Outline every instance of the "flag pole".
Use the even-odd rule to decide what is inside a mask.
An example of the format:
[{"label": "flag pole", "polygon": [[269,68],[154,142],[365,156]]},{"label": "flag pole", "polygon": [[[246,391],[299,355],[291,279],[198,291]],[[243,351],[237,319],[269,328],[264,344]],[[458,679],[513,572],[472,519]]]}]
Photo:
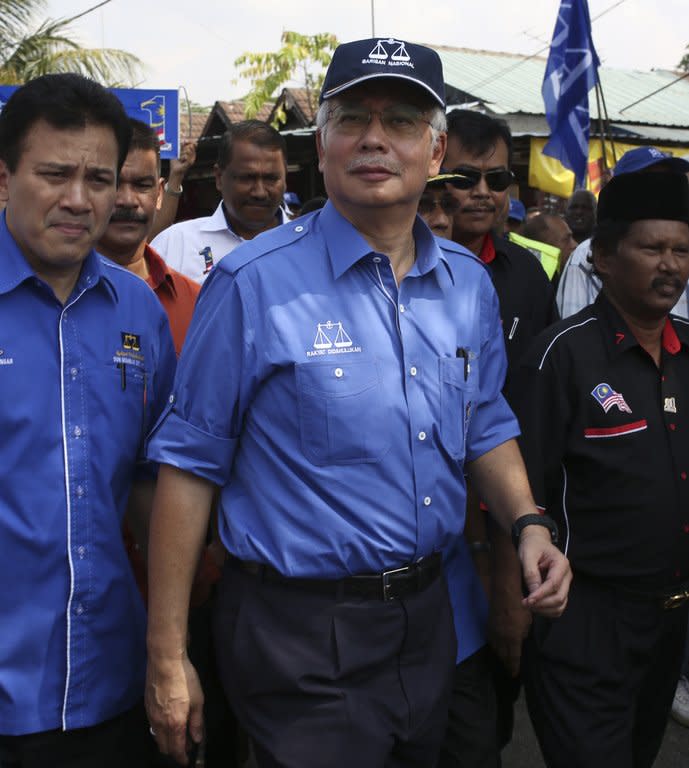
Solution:
[{"label": "flag pole", "polygon": [[600,82],[600,76],[597,70],[596,74],[597,82],[597,87],[600,92],[600,97],[603,107],[605,122],[608,127],[609,139],[612,151],[613,159],[613,165],[616,165],[617,161],[617,157],[615,145],[610,128],[610,121],[602,85]]}]

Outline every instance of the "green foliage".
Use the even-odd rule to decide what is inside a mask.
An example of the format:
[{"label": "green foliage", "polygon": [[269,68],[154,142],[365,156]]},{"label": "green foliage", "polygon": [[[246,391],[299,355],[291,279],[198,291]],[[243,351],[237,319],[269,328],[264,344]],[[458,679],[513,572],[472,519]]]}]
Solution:
[{"label": "green foliage", "polygon": [[689,72],[689,44],[685,48],[686,52],[681,60],[678,65],[680,69],[686,72]]},{"label": "green foliage", "polygon": [[[246,118],[252,118],[256,116],[265,103],[276,97],[279,90],[291,81],[296,80],[305,89],[311,118],[315,115],[318,97],[325,71],[332,57],[333,52],[338,43],[337,38],[330,33],[322,33],[309,36],[290,31],[284,31],[281,37],[282,47],[277,51],[261,53],[245,53],[235,60],[235,67],[242,68],[239,73],[241,77],[250,80],[252,88],[244,99]],[[284,109],[280,108],[275,112],[274,126],[278,127],[286,121]]]},{"label": "green foliage", "polygon": [[0,0],[0,84],[21,84],[32,78],[48,73],[77,72],[88,76],[106,85],[115,87],[133,85],[141,71],[142,62],[132,54],[117,49],[84,49],[70,35],[69,25],[76,18],[36,20],[45,12],[46,0]]}]

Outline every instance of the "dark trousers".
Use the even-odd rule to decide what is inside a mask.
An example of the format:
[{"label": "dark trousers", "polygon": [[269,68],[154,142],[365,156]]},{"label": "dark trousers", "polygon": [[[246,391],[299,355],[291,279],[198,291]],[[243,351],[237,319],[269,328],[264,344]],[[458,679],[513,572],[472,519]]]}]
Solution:
[{"label": "dark trousers", "polygon": [[444,732],[455,651],[454,629],[444,577],[439,577],[424,591],[402,599],[390,601],[359,598],[336,599],[334,595],[320,594],[284,583],[265,583],[228,562],[220,585],[215,624],[219,672],[232,707],[252,740],[257,763],[262,768],[376,768],[404,766],[426,768],[434,765]]},{"label": "dark trousers", "polygon": [[660,748],[681,664],[687,624],[687,607],[663,612],[659,602],[643,601],[614,589],[575,575],[570,591],[568,606],[561,619],[551,620],[535,617],[525,648],[523,677],[529,710],[548,768],[650,768]]},{"label": "dark trousers", "polygon": [[488,646],[484,646],[455,667],[447,728],[438,763],[438,768],[496,768],[500,765],[497,728],[497,710],[496,691],[493,678],[494,666],[493,654]]},{"label": "dark trousers", "polygon": [[67,731],[55,730],[19,736],[0,736],[0,768],[147,768],[154,747],[142,704],[127,712],[95,726]]}]

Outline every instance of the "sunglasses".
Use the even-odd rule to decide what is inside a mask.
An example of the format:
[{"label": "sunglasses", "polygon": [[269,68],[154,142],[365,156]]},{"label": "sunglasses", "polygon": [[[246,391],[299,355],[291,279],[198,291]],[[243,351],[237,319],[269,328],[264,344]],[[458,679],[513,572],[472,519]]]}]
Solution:
[{"label": "sunglasses", "polygon": [[457,189],[466,190],[471,189],[479,184],[482,178],[484,178],[488,187],[491,191],[501,192],[507,190],[512,184],[516,183],[515,175],[509,170],[503,169],[490,170],[484,173],[476,169],[459,166],[446,173],[457,174],[462,177],[446,181]]},{"label": "sunglasses", "polygon": [[429,215],[433,213],[436,207],[440,207],[446,215],[451,216],[455,214],[460,209],[460,202],[453,197],[447,196],[439,199],[431,197],[422,197],[418,204],[418,213],[423,216]]}]

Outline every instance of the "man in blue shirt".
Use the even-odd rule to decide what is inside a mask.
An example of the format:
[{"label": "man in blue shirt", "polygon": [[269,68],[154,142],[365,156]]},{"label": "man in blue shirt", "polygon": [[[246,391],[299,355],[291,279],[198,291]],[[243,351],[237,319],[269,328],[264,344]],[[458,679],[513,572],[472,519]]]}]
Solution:
[{"label": "man in blue shirt", "polygon": [[[428,176],[437,174],[445,148],[444,88],[441,61],[432,50],[390,38],[346,43],[336,50],[325,79],[317,121],[317,146],[329,202],[322,210],[267,233],[230,253],[215,269],[204,285],[186,342],[170,408],[152,436],[149,455],[162,463],[151,528],[147,709],[160,749],[183,762],[187,739],[200,740],[202,693],[185,651],[188,594],[215,487],[221,486],[220,534],[230,555],[220,588],[216,628],[219,667],[228,698],[251,737],[259,766],[420,766],[433,764],[443,734],[455,651],[451,614],[439,554],[462,531],[466,470],[505,526],[535,510],[516,444],[517,424],[501,395],[506,359],[496,297],[484,266],[458,245],[437,241],[415,212]],[[535,515],[520,543],[530,607],[554,616],[565,607],[570,567]]]},{"label": "man in blue shirt", "polygon": [[31,768],[35,766],[106,766],[117,768],[144,765],[147,735],[141,707],[145,658],[143,606],[123,546],[121,528],[127,502],[133,513],[144,495],[144,479],[132,490],[145,433],[160,412],[171,387],[175,358],[167,320],[155,296],[142,280],[97,254],[92,247],[107,226],[115,197],[118,172],[126,155],[131,130],[126,114],[116,98],[94,82],[75,74],[40,77],[15,92],[0,113],[0,196],[9,200],[0,222],[0,420],[4,437],[2,446],[3,488],[0,498],[0,552],[0,764],[5,768]]}]

